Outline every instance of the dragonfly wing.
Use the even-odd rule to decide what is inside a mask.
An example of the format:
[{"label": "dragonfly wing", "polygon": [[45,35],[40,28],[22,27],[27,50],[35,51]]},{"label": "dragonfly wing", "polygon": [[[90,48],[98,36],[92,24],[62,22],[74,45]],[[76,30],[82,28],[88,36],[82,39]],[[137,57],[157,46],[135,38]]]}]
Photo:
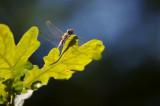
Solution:
[{"label": "dragonfly wing", "polygon": [[46,41],[57,47],[59,43],[61,40],[61,38],[60,37],[56,37],[52,35],[47,34],[43,35],[45,34],[40,34],[39,37],[42,41]]},{"label": "dragonfly wing", "polygon": [[49,29],[52,35],[53,34],[55,36],[59,36],[59,37],[63,35],[63,32],[55,26],[55,25],[50,22],[52,21],[46,21],[46,24]]},{"label": "dragonfly wing", "polygon": [[91,39],[83,37],[78,37],[78,45],[80,46],[84,44],[90,40],[91,40]]}]

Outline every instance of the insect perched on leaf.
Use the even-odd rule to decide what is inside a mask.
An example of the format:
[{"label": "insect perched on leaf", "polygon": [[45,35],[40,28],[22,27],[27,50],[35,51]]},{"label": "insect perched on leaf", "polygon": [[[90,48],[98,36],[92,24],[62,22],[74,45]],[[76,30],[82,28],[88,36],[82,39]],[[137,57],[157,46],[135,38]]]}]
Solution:
[{"label": "insect perched on leaf", "polygon": [[[46,21],[46,25],[47,25],[49,29],[52,34],[51,36],[56,38],[60,38],[60,41],[57,48],[60,49],[68,38],[73,34],[73,29],[69,29],[64,33],[59,29],[50,22],[52,21]],[[59,36],[60,37],[55,37],[55,36]]]},{"label": "insect perched on leaf", "polygon": [[[42,34],[41,35],[40,37],[45,40],[57,47],[58,49],[62,49],[61,48],[69,37],[72,36],[74,31],[72,30],[74,29],[69,29],[64,33],[52,23],[50,22],[52,21],[46,21],[46,24],[51,33],[49,34],[44,34],[46,35]],[[90,39],[91,41],[91,39],[80,37],[78,37],[78,45],[81,45],[89,41]],[[77,49],[75,48],[74,48],[75,50]]]}]

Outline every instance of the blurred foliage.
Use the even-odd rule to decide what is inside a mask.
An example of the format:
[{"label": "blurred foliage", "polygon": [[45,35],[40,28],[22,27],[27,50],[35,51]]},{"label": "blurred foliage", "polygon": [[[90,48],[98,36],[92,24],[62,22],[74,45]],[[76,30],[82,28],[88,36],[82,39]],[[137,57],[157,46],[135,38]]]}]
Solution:
[{"label": "blurred foliage", "polygon": [[160,0],[148,0],[146,1],[148,8],[149,6],[152,10],[153,8],[153,11],[160,11]]}]

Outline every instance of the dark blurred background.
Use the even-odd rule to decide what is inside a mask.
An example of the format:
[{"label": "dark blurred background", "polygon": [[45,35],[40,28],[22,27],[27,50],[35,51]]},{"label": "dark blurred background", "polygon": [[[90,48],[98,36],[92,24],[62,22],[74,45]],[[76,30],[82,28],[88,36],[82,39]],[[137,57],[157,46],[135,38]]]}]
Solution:
[{"label": "dark blurred background", "polygon": [[[25,101],[24,106],[81,106],[85,105],[100,106],[160,106],[160,29],[160,0],[0,0],[0,23],[8,24],[14,35],[16,43],[17,43],[25,32],[32,26],[37,26],[41,32],[49,33],[47,26],[45,24],[46,20],[50,20],[58,27],[64,31],[69,28],[73,28],[77,36],[84,37],[91,39],[95,38],[103,41],[106,48],[103,54],[103,59],[99,61],[94,61],[85,67],[87,68],[82,72],[76,72],[70,80],[64,80],[58,81],[51,78],[48,84],[35,92],[31,98]],[[55,46],[44,40],[39,38],[42,43],[40,48],[31,56],[30,60],[33,64],[37,64],[41,68],[43,65],[43,56],[47,55],[50,49]]]}]

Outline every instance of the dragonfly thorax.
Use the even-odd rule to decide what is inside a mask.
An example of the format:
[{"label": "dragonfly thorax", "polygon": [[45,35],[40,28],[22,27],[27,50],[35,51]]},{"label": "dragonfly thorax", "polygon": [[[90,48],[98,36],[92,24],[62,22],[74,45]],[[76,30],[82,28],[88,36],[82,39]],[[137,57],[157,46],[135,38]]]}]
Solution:
[{"label": "dragonfly thorax", "polygon": [[47,21],[46,24],[51,32],[53,36],[55,35],[59,37],[56,37],[61,39],[58,45],[59,50],[60,49],[68,38],[71,36],[72,36],[73,32],[73,29],[69,29],[64,33],[59,29],[50,22],[52,21]]}]

